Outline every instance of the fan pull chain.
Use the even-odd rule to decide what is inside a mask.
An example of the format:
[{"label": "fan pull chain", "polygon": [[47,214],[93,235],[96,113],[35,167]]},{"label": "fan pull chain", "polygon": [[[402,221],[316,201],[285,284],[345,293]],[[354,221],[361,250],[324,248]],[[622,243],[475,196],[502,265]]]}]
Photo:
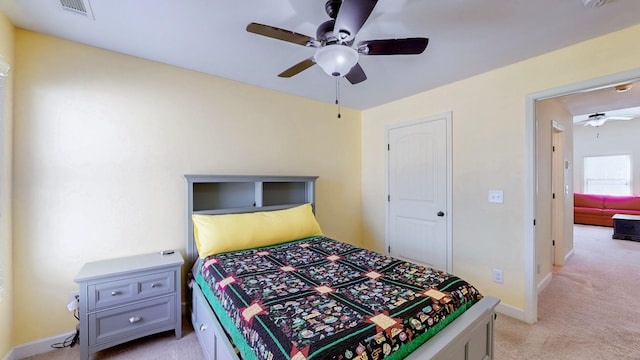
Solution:
[{"label": "fan pull chain", "polygon": [[340,98],[340,94],[339,77],[336,77],[336,97],[335,104],[336,104],[338,109],[337,118],[341,118],[341,107],[339,99]]}]

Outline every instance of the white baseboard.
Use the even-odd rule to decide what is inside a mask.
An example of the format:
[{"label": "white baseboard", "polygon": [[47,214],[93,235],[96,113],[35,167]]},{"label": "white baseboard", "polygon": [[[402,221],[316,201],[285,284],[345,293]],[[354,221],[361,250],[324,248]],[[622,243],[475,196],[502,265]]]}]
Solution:
[{"label": "white baseboard", "polygon": [[3,358],[3,360],[16,360],[14,353],[14,349],[11,349]]},{"label": "white baseboard", "polygon": [[[526,323],[530,323],[526,319],[526,315],[524,310],[501,302],[501,303],[497,305],[496,310],[497,313],[519,320]],[[550,282],[552,278],[552,273],[550,273],[538,284],[537,289],[538,293],[547,286]]]},{"label": "white baseboard", "polygon": [[50,346],[53,344],[60,343],[74,334],[76,332],[74,331],[64,334],[62,334],[28,343],[15,346],[4,358],[3,360],[15,360],[22,359],[37,355],[46,353],[55,350],[55,349]]},{"label": "white baseboard", "polygon": [[501,302],[497,305],[495,309],[497,313],[502,314],[521,321],[526,322],[525,317],[526,319],[524,310]]},{"label": "white baseboard", "polygon": [[[18,345],[13,348],[6,354],[2,360],[18,360],[45,353],[56,349],[51,347],[52,344],[61,343],[66,339],[73,335],[76,332],[74,331],[68,333],[54,336],[44,339],[34,341],[29,343]],[[187,313],[187,302],[182,302],[182,311],[183,315]]]},{"label": "white baseboard", "polygon": [[571,249],[567,255],[565,256],[564,261],[565,266],[568,262],[574,255],[575,254],[574,249]]},{"label": "white baseboard", "polygon": [[540,282],[537,286],[537,294],[540,294],[541,291],[548,286],[551,281],[553,276],[552,272],[549,272]]}]

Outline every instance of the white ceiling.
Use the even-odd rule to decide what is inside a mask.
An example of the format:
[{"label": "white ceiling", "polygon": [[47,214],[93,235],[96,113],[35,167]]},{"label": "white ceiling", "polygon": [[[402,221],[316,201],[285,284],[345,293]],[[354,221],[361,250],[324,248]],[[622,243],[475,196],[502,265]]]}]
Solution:
[{"label": "white ceiling", "polygon": [[623,83],[631,86],[627,91],[621,92],[616,91],[616,84],[604,88],[592,89],[588,91],[575,93],[559,97],[559,101],[562,103],[569,113],[575,116],[588,115],[601,112],[615,112],[616,115],[627,114],[630,112],[640,114],[638,110],[640,106],[640,82],[636,81]]},{"label": "white ceiling", "polygon": [[[317,25],[329,19],[324,10],[325,0],[181,0],[81,0],[90,7],[93,16],[87,17],[63,10],[59,0],[0,0],[0,10],[18,27],[122,53],[330,103],[335,101],[335,80],[315,66],[289,79],[277,78],[278,73],[313,54],[313,49],[248,33],[244,29],[249,22],[257,22],[282,28],[315,37]],[[361,110],[369,108],[531,57],[640,23],[640,0],[609,0],[603,7],[586,8],[580,0],[380,0],[369,19],[358,34],[356,41],[376,39],[412,37],[428,37],[430,41],[426,51],[421,55],[399,56],[361,56],[360,63],[369,78],[354,86],[341,78],[341,103],[345,106]]]}]

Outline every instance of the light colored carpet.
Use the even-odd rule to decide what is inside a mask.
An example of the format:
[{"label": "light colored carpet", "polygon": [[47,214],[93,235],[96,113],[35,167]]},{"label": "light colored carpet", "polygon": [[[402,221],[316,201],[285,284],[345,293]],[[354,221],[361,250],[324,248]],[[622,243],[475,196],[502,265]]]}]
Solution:
[{"label": "light colored carpet", "polygon": [[556,359],[568,360],[599,359],[640,359],[640,243],[631,241],[611,239],[612,228],[580,225],[575,225],[574,230],[574,256],[567,265],[555,269],[553,279],[538,297],[538,324],[530,325],[499,314],[495,326],[495,360]]},{"label": "light colored carpet", "polygon": [[[538,323],[532,326],[499,314],[495,326],[495,360],[531,360],[536,359],[555,360],[640,359],[640,242],[611,239],[612,228],[576,225],[574,232],[574,256],[566,266],[555,269],[553,279],[539,296]],[[93,356],[93,360],[106,359],[126,360],[143,359],[172,360],[176,359],[199,360],[204,358],[189,320],[185,318],[183,322],[183,338],[176,340],[173,332],[151,336],[99,352]],[[79,356],[79,346],[57,350],[30,358],[34,360],[77,360]]]}]

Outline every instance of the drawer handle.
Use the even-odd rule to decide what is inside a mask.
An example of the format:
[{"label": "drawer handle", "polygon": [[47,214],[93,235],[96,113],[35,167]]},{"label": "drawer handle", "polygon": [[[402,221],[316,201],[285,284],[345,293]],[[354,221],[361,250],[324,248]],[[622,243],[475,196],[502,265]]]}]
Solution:
[{"label": "drawer handle", "polygon": [[207,329],[207,328],[206,324],[202,324],[200,327],[200,331],[203,332]]},{"label": "drawer handle", "polygon": [[152,288],[155,288],[159,286],[159,284],[153,283],[149,286]]},{"label": "drawer handle", "polygon": [[134,323],[140,322],[142,319],[142,317],[140,316],[137,316],[129,318],[129,322],[133,324]]},{"label": "drawer handle", "polygon": [[120,292],[116,291],[112,291],[111,294],[111,296],[116,296],[120,294]]}]

